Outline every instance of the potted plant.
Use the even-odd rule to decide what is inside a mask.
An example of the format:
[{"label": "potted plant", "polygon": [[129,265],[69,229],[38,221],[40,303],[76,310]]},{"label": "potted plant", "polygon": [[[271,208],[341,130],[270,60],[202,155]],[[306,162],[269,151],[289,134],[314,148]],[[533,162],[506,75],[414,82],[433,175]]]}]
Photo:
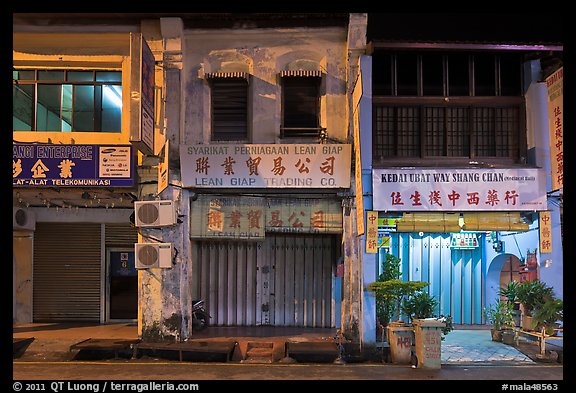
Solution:
[{"label": "potted plant", "polygon": [[[394,317],[395,311],[394,300],[390,292],[379,291],[375,293],[376,301],[376,313],[378,325],[383,328],[387,326]],[[391,254],[386,254],[385,260],[382,263],[382,272],[378,277],[377,282],[385,282],[391,280],[398,280],[401,276],[400,268],[401,260]]]},{"label": "potted plant", "polygon": [[434,296],[430,296],[426,291],[419,291],[404,299],[402,306],[402,312],[408,317],[411,322],[414,319],[425,319],[434,317],[436,307],[438,306],[438,302]]},{"label": "potted plant", "polygon": [[512,305],[505,301],[499,301],[484,308],[484,315],[488,322],[492,325],[491,332],[493,341],[502,341],[502,335],[504,330],[509,330],[513,331],[514,327],[514,320],[512,314]]},{"label": "potted plant", "polygon": [[554,298],[553,289],[539,280],[533,280],[520,283],[517,290],[517,297],[523,308],[522,315],[522,321],[521,325],[524,330],[531,331],[535,329],[535,324],[533,321],[532,315],[535,308],[546,301]]},{"label": "potted plant", "polygon": [[559,299],[550,299],[536,306],[533,312],[533,317],[538,329],[544,329],[545,335],[554,335],[556,330],[553,330],[561,325],[557,322],[563,322],[563,300]]},{"label": "potted plant", "polygon": [[405,282],[401,280],[400,264],[400,259],[388,253],[383,265],[383,273],[379,276],[378,280],[369,284],[367,288],[376,298],[376,303],[379,322],[384,327],[386,327],[387,341],[390,346],[390,353],[393,363],[410,363],[411,357],[411,346],[414,341],[413,339],[414,333],[413,328],[402,321],[401,308],[404,297],[408,297],[430,284],[426,282],[414,281]]},{"label": "potted plant", "polygon": [[521,324],[521,316],[520,303],[518,299],[518,289],[520,284],[517,280],[512,280],[504,287],[500,287],[499,295],[505,297],[508,303],[512,304],[512,312],[516,327],[519,327]]}]

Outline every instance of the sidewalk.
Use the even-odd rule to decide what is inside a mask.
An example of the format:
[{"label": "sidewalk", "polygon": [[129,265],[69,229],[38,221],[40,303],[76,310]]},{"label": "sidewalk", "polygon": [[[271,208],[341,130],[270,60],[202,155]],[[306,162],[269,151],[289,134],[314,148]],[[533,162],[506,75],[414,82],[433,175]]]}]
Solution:
[{"label": "sidewalk", "polygon": [[[75,352],[70,350],[71,346],[88,339],[103,339],[134,340],[138,339],[136,324],[45,324],[38,323],[13,326],[13,339],[34,338],[22,356],[13,360],[21,362],[29,362],[66,361],[73,360]],[[466,329],[455,329],[447,335],[442,343],[441,361],[442,365],[489,364],[509,364],[532,365],[544,363],[556,363],[555,350],[562,349],[562,340],[547,343],[547,349],[551,349],[551,357],[541,360],[537,356],[539,351],[537,343],[520,338],[516,347],[492,341],[490,331],[485,328]],[[236,340],[241,348],[247,342],[262,341],[329,341],[333,338],[335,329],[262,328],[228,328],[214,327],[209,329],[210,333],[198,334],[198,338],[204,341],[215,340]]]}]

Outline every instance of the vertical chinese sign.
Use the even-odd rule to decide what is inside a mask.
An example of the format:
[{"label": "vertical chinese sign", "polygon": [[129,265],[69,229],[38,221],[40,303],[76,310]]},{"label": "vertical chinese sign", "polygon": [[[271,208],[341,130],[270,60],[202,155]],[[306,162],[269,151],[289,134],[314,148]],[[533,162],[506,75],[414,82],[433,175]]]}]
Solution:
[{"label": "vertical chinese sign", "polygon": [[549,136],[550,142],[550,155],[552,179],[552,191],[558,190],[563,188],[563,68],[560,68],[546,79],[546,84],[548,95]]},{"label": "vertical chinese sign", "polygon": [[552,253],[552,243],[551,222],[551,218],[550,211],[542,211],[539,215],[539,224],[540,246],[540,253]]},{"label": "vertical chinese sign", "polygon": [[376,253],[378,246],[378,211],[366,211],[366,253]]}]

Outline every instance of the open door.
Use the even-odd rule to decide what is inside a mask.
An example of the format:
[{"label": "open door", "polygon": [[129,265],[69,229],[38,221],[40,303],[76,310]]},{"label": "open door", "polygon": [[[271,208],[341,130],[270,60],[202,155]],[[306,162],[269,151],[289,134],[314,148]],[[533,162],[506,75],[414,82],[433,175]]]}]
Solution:
[{"label": "open door", "polygon": [[115,248],[109,248],[107,251],[108,270],[107,279],[107,321],[129,321],[137,319],[138,305],[138,275],[135,266],[135,255],[133,249]]}]

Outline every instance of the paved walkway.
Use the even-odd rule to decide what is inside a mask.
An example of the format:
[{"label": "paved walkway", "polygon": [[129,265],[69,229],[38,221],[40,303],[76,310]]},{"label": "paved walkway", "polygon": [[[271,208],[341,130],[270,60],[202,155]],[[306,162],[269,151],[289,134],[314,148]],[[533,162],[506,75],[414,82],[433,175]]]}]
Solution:
[{"label": "paved walkway", "polygon": [[[56,360],[54,361],[70,359],[70,346],[89,338],[138,339],[137,326],[133,324],[85,325],[61,324],[29,324],[13,326],[13,338],[35,338],[26,351],[25,357],[29,360],[45,361]],[[497,342],[491,340],[490,329],[456,329],[447,334],[441,346],[441,364],[491,363],[498,362],[528,364],[535,364],[533,355],[539,350],[537,344],[524,341],[522,346],[516,347]],[[315,339],[325,340],[331,337],[333,332],[328,330],[294,329],[285,331],[286,337],[275,337],[284,339],[288,338],[292,341],[303,341]],[[246,331],[252,332],[251,340],[256,340],[255,334],[271,337],[267,333],[270,328],[251,328]],[[245,337],[247,333],[233,330],[225,331],[224,338]],[[550,342],[551,349],[562,347],[562,340]],[[198,338],[210,340],[208,331],[203,338],[201,333]],[[226,328],[209,329],[212,334]],[[277,336],[281,330],[272,330]],[[220,340],[224,332],[219,332]]]},{"label": "paved walkway", "polygon": [[490,330],[454,330],[447,334],[441,345],[441,363],[445,364],[475,362],[494,362],[505,361],[534,363],[532,359],[524,354],[515,347],[498,342],[492,341]]}]

